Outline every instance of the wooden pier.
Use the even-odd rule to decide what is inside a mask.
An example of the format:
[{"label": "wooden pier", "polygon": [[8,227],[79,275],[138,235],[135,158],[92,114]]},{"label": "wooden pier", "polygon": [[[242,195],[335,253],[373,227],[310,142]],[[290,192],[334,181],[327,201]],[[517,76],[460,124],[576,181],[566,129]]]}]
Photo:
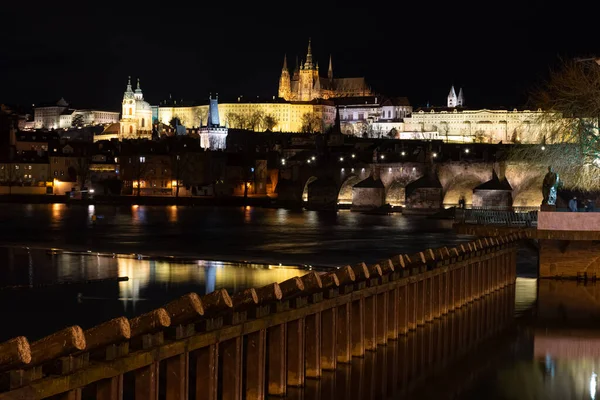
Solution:
[{"label": "wooden pier", "polygon": [[[84,331],[76,325],[32,343],[22,336],[0,344],[0,399],[32,399],[55,398],[73,400],[90,397],[102,400],[114,400],[123,398],[180,400],[191,398],[213,400],[265,399],[268,395],[285,396],[289,388],[305,386],[307,382],[321,379],[324,371],[335,370],[393,341],[404,341],[419,327],[423,327],[515,282],[516,272],[516,245],[525,237],[525,233],[514,233],[490,238],[483,238],[452,248],[429,249],[415,254],[403,254],[369,265],[363,263],[339,268],[326,273],[310,272],[283,282],[246,290],[231,296],[223,289],[201,296],[190,293],[144,315],[131,319],[120,317]],[[490,313],[481,318],[495,318]]]}]

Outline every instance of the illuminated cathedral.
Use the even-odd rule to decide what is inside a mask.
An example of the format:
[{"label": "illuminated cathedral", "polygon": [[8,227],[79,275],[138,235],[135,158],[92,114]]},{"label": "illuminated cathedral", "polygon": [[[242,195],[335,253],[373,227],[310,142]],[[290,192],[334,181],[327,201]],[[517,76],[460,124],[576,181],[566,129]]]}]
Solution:
[{"label": "illuminated cathedral", "polygon": [[288,68],[286,55],[284,59],[282,71],[279,82],[278,96],[289,101],[310,101],[314,99],[321,98],[325,99],[337,97],[346,97],[369,96],[374,95],[366,83],[364,77],[352,78],[333,78],[333,71],[332,60],[330,55],[327,77],[323,77],[319,75],[319,68],[318,61],[315,65],[313,61],[310,38],[305,62],[296,63],[295,69],[291,76]]}]

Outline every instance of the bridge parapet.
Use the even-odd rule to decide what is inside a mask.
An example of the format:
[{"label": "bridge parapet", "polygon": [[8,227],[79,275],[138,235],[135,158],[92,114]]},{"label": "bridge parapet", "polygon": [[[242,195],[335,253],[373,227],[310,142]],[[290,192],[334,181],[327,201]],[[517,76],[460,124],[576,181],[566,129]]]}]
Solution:
[{"label": "bridge parapet", "polygon": [[58,395],[77,398],[85,391],[95,393],[98,399],[122,399],[124,386],[130,383],[136,399],[158,399],[159,393],[166,393],[166,399],[188,398],[191,387],[195,389],[196,398],[263,399],[270,395],[285,395],[289,387],[304,385],[307,378],[319,378],[324,370],[336,370],[339,363],[345,363],[398,339],[420,326],[425,325],[515,282],[516,246],[524,235],[513,234],[477,240],[450,248],[429,249],[410,255],[398,255],[371,265],[360,263],[321,273],[311,272],[282,282],[245,290],[232,296],[223,289],[201,296],[191,293],[174,300],[163,307],[130,320],[120,317],[84,331],[75,325],[31,344],[22,336],[0,344],[0,399],[46,398]]}]

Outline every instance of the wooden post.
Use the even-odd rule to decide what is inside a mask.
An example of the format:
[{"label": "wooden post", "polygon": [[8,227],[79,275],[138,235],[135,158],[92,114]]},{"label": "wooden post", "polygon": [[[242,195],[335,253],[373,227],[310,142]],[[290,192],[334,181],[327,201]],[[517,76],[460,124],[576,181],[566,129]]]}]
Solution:
[{"label": "wooden post", "polygon": [[196,366],[196,387],[195,400],[218,400],[218,370],[219,346],[215,344],[196,350],[191,356],[195,358]]},{"label": "wooden post", "polygon": [[425,321],[425,282],[426,278],[422,275],[420,275],[417,282],[416,311],[416,322],[417,326],[424,325]]},{"label": "wooden post", "polygon": [[305,374],[306,378],[321,378],[321,326],[322,322],[321,317],[321,313],[317,311],[317,313],[305,316],[305,328],[306,332],[305,337]]},{"label": "wooden post", "polygon": [[242,400],[242,375],[243,343],[242,337],[236,337],[219,343],[219,368],[223,382],[221,395],[221,399],[226,400]]},{"label": "wooden post", "polygon": [[96,388],[96,400],[121,400],[123,397],[123,374],[115,377],[98,381]]},{"label": "wooden post", "polygon": [[188,399],[189,381],[188,383],[189,369],[189,360],[188,353],[185,353],[169,358],[165,361],[166,365],[166,400],[181,400]]},{"label": "wooden post", "polygon": [[399,318],[400,296],[400,289],[396,287],[389,292],[387,299],[387,311],[388,309],[387,319],[386,336],[387,340],[396,340],[399,333],[399,325],[400,323]]},{"label": "wooden post", "polygon": [[322,311],[321,314],[321,368],[324,370],[335,370],[337,365],[337,308],[333,307]]},{"label": "wooden post", "polygon": [[352,326],[351,330],[352,340],[352,356],[361,357],[364,355],[365,347],[365,320],[364,316],[365,300],[363,296],[351,303],[352,315],[351,320]]},{"label": "wooden post", "polygon": [[290,386],[301,387],[304,385],[305,373],[304,369],[305,363],[305,321],[303,317],[287,323],[287,385]]},{"label": "wooden post", "polygon": [[154,362],[148,366],[135,370],[135,400],[158,400],[159,372],[159,362]]},{"label": "wooden post", "polygon": [[404,335],[408,334],[409,328],[409,287],[408,283],[406,279],[404,279],[404,283],[399,287],[398,316],[399,322],[399,334]]},{"label": "wooden post", "polygon": [[287,386],[287,368],[286,363],[287,357],[286,350],[287,340],[286,323],[268,328],[267,340],[268,378],[267,376],[268,388],[268,394],[276,396],[286,396]]},{"label": "wooden post", "polygon": [[367,351],[377,351],[377,326],[379,323],[379,319],[383,317],[382,315],[378,314],[378,302],[377,304],[378,296],[376,295],[372,295],[364,298],[364,349]]},{"label": "wooden post", "polygon": [[260,330],[246,335],[246,341],[245,348],[246,352],[245,367],[245,400],[262,400],[265,398],[266,362],[266,330]]},{"label": "wooden post", "polygon": [[336,339],[337,345],[336,347],[337,363],[350,363],[352,359],[352,345],[353,335],[352,312],[352,303],[350,302],[340,305],[337,309],[336,332],[337,330]]}]

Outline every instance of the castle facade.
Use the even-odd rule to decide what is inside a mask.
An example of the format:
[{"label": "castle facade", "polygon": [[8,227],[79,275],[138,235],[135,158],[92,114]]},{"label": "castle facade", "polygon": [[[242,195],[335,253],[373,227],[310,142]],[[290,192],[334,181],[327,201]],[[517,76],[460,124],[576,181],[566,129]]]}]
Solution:
[{"label": "castle facade", "polygon": [[332,60],[330,55],[327,77],[320,77],[318,61],[315,65],[313,61],[310,38],[309,40],[306,60],[302,63],[296,62],[296,66],[291,76],[288,69],[286,56],[284,56],[283,66],[279,82],[278,96],[288,101],[310,101],[314,99],[326,99],[338,97],[348,97],[371,96],[372,92],[366,83],[364,77],[352,78],[334,78],[333,73]]}]

